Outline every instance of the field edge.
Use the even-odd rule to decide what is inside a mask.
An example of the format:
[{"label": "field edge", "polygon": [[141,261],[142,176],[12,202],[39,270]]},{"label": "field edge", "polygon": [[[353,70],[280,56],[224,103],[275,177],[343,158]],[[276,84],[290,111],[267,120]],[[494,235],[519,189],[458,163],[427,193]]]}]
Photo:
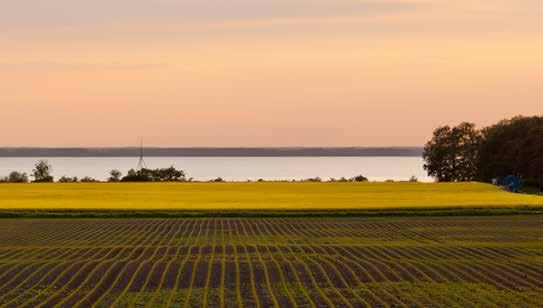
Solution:
[{"label": "field edge", "polygon": [[52,209],[0,209],[0,219],[3,218],[178,218],[201,217],[379,217],[396,216],[400,217],[415,216],[427,217],[430,216],[495,216],[518,215],[543,215],[543,209],[540,207],[516,207],[514,208],[480,208],[420,209],[398,210],[393,209],[387,210],[311,210],[108,210],[60,209],[56,210]]}]

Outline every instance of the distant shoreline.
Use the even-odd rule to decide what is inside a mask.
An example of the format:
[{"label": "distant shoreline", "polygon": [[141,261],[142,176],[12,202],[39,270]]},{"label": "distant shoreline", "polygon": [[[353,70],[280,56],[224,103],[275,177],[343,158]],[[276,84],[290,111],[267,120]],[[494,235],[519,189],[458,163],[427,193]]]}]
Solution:
[{"label": "distant shoreline", "polygon": [[[170,148],[150,147],[144,147],[144,155],[147,157],[371,157],[422,157],[423,148],[419,147],[288,147],[266,148],[249,148],[239,147],[233,148],[205,147]],[[0,157],[139,157],[141,148],[137,147],[77,148],[51,148],[29,147],[0,148]]]}]

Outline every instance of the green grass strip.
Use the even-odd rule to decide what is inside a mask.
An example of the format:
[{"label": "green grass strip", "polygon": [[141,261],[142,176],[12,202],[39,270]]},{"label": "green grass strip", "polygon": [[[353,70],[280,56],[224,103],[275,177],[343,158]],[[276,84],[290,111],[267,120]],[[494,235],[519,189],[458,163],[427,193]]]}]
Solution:
[{"label": "green grass strip", "polygon": [[525,207],[523,208],[498,208],[494,209],[490,208],[478,209],[442,209],[438,210],[426,209],[400,210],[289,210],[234,210],[216,211],[196,210],[192,211],[166,210],[67,210],[62,209],[56,210],[0,210],[0,218],[178,218],[201,217],[365,217],[412,216],[490,216],[517,215],[543,215],[543,210],[539,208]]}]

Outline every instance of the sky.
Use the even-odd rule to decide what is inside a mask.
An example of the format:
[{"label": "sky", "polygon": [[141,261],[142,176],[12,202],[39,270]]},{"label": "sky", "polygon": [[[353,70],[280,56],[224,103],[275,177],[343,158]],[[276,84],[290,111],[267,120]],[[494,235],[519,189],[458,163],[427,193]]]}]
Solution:
[{"label": "sky", "polygon": [[515,115],[543,115],[543,2],[535,0],[244,0],[18,0],[0,2],[0,146],[97,147],[138,145],[141,135],[148,146],[248,146],[422,146],[437,126],[468,121],[484,126]]}]

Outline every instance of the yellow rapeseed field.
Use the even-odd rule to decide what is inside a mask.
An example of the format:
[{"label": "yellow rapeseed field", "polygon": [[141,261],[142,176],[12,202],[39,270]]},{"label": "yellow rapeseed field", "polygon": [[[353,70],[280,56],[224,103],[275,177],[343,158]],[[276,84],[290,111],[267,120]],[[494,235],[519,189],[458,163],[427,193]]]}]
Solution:
[{"label": "yellow rapeseed field", "polygon": [[479,183],[287,183],[256,183],[90,183],[36,184],[0,184],[0,209],[77,209],[145,210],[325,210],[350,209],[354,210],[403,209],[413,209],[430,208],[437,209],[460,208],[496,208],[543,207],[543,196],[507,193],[491,185]]}]

